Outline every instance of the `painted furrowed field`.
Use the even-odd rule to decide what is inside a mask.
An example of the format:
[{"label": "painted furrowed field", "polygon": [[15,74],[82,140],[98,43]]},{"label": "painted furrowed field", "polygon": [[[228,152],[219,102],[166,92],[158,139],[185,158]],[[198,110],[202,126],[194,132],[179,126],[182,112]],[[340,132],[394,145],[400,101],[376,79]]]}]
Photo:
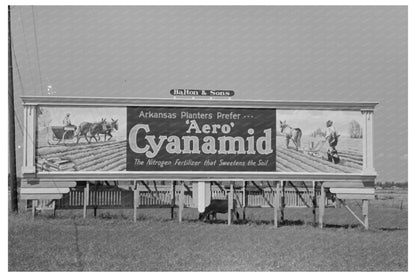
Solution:
[{"label": "painted furrowed field", "polygon": [[[289,148],[286,147],[286,138],[282,136],[277,136],[277,155],[276,166],[278,172],[313,172],[336,173],[357,173],[362,171],[363,159],[363,145],[361,139],[341,138],[336,148],[340,157],[340,164],[335,164],[327,160],[327,153],[328,143],[324,144],[319,148],[319,138],[315,138],[308,136],[302,137],[301,145],[297,152],[292,142],[289,143]],[[314,151],[310,151],[313,149],[311,145],[318,146]]]},{"label": "painted furrowed field", "polygon": [[[99,210],[97,218],[93,218],[92,211],[88,211],[88,219],[82,220],[82,211],[58,211],[55,219],[49,214],[39,215],[33,223],[30,219],[30,213],[9,216],[9,246],[9,271],[192,271],[376,271],[408,271],[408,223],[407,196],[401,208],[388,199],[382,197],[370,203],[370,231],[364,231],[350,214],[343,208],[326,208],[325,218],[326,228],[322,230],[312,226],[312,209],[288,208],[285,214],[286,222],[277,229],[273,229],[273,209],[250,208],[247,212],[247,222],[230,226],[226,225],[226,215],[219,215],[218,220],[211,224],[197,221],[197,211],[193,209],[185,209],[183,222],[170,221],[170,209],[140,209],[138,222],[132,222],[132,210]],[[350,201],[350,206],[359,213],[359,202]]]},{"label": "painted furrowed field", "polygon": [[55,159],[70,161],[73,166],[63,169],[59,169],[59,171],[122,171],[126,170],[126,153],[127,141],[108,141],[106,142],[96,142],[89,144],[85,143],[65,145],[57,145],[40,147],[37,152],[38,156],[38,167],[40,171],[50,171],[54,169],[54,167],[42,167],[42,162],[49,161]]},{"label": "painted furrowed field", "polygon": [[[126,171],[126,157],[127,141],[107,141],[105,142],[94,142],[90,144],[86,143],[74,144],[76,143],[42,146],[37,149],[37,166],[39,171]],[[276,166],[278,172],[293,172],[356,173],[362,171],[362,140],[356,139],[343,138],[337,147],[341,160],[340,164],[335,164],[327,161],[326,146],[322,147],[319,151],[312,153],[307,149],[310,144],[316,138],[306,137],[302,139],[302,146],[300,151],[296,151],[292,145],[287,149],[285,145],[285,138],[281,136],[277,136],[277,151]],[[61,161],[70,162],[69,165],[63,168],[53,165]]]}]

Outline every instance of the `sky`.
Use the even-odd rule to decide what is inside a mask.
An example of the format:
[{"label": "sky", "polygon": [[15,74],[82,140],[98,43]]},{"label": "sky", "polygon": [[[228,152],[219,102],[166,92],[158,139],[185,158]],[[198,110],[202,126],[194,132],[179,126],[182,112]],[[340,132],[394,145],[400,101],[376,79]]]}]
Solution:
[{"label": "sky", "polygon": [[267,100],[345,101],[379,101],[375,114],[374,161],[379,181],[408,181],[408,23],[407,6],[338,6],[334,7],[312,6],[154,6],[94,7],[80,6],[12,6],[12,44],[13,48],[15,103],[17,112],[16,139],[19,172],[21,167],[23,132],[23,111],[20,95],[48,95],[48,88],[55,96],[136,97],[170,98],[169,90],[175,88],[212,89],[231,89],[237,93],[232,99]]}]

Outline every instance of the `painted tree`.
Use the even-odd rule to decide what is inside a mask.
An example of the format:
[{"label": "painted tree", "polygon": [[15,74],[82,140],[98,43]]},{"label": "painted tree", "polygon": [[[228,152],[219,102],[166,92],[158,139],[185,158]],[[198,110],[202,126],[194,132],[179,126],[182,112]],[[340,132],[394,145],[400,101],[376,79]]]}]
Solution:
[{"label": "painted tree", "polygon": [[349,130],[350,138],[361,138],[363,137],[363,133],[362,129],[360,125],[356,120],[352,120],[349,124]]},{"label": "painted tree", "polygon": [[311,134],[312,137],[325,137],[325,132],[320,128],[319,128],[312,133]]},{"label": "painted tree", "polygon": [[39,108],[38,118],[39,126],[42,127],[49,127],[49,126],[52,121],[50,113],[47,109],[45,109],[42,107]]}]

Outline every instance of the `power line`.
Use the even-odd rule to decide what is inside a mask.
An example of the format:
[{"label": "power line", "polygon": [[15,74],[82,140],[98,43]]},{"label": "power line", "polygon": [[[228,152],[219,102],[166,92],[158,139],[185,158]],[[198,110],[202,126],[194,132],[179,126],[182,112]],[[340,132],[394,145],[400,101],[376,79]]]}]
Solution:
[{"label": "power line", "polygon": [[11,40],[11,45],[14,59],[16,66],[17,71],[18,73],[20,84],[22,88],[23,93],[24,95],[25,91],[21,75],[17,60],[16,54],[12,38]]},{"label": "power line", "polygon": [[38,66],[40,81],[40,89],[42,95],[43,93],[43,85],[41,69],[40,62],[38,46],[38,41],[36,28],[35,17],[34,8],[32,5],[32,15],[34,30],[35,41]]},{"label": "power line", "polygon": [[[15,61],[16,66],[19,77],[19,82],[21,83],[22,89],[24,92],[24,88],[22,80],[20,73],[19,65],[18,65],[12,40],[11,39],[11,44],[14,55]],[[14,111],[14,117],[16,120],[18,124],[17,124],[20,130],[23,135],[25,134],[24,129],[27,126],[23,126],[23,125],[20,119],[18,118],[15,107],[13,107]],[[34,139],[31,134],[27,133],[26,135],[28,140],[28,143],[34,144]],[[52,182],[56,189],[58,187],[55,181],[52,180]],[[24,151],[26,151],[26,150],[24,147]],[[23,146],[25,147],[27,146]]]},{"label": "power line", "polygon": [[14,96],[13,73],[12,58],[11,35],[11,19],[10,4],[8,7],[8,74],[8,78],[9,82],[8,87],[9,121],[9,132],[8,136],[9,140],[9,178],[11,201],[11,209],[14,213],[18,211],[18,194],[17,187],[16,164],[15,137],[15,113]]},{"label": "power line", "polygon": [[[11,45],[14,59],[15,63],[19,78],[19,81],[22,88],[23,93],[23,95],[25,91],[21,75],[19,66],[17,60],[16,53],[14,47],[13,41],[11,38]],[[17,115],[17,113],[15,107],[14,108],[15,113],[15,118],[18,123],[18,125],[21,131],[22,135],[24,135],[24,130],[21,122]],[[33,138],[31,137],[28,138],[32,141],[33,141]]]},{"label": "power line", "polygon": [[[19,17],[21,24],[23,33],[24,43],[25,52],[25,56],[30,65],[33,65],[33,63],[30,63],[29,60],[29,53],[27,43],[27,41],[25,29],[23,21],[23,17],[21,9],[21,7],[17,7],[19,11]],[[30,87],[34,87],[35,81],[34,83],[33,71],[31,70],[29,70],[30,74],[31,82],[32,80],[32,86]]]},{"label": "power line", "polygon": [[[17,59],[16,54],[16,52],[14,46],[13,41],[10,37],[10,42],[12,50],[15,63],[19,78],[19,81],[22,88],[24,94],[25,89],[24,88],[23,81],[21,75],[20,70]],[[18,124],[17,124],[23,136],[25,134],[24,129],[27,126],[23,126],[23,125],[17,114],[15,107],[13,107],[14,111],[14,117],[16,120]],[[27,138],[29,142],[29,143],[34,144],[34,139],[31,134],[27,134]],[[52,182],[56,188],[58,187],[54,180]]]}]

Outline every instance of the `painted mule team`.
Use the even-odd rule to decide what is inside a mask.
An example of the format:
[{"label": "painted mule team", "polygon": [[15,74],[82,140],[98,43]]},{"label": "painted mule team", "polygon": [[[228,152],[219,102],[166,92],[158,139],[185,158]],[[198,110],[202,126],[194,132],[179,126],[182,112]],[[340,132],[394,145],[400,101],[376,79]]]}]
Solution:
[{"label": "painted mule team", "polygon": [[289,148],[289,143],[291,140],[294,144],[297,151],[301,146],[301,142],[302,132],[300,128],[293,128],[286,123],[286,119],[284,122],[280,121],[280,132],[285,135],[286,139],[286,147]]},{"label": "painted mule team", "polygon": [[111,137],[112,139],[112,134],[111,134],[114,130],[118,130],[118,119],[114,120],[115,119],[111,119],[111,122],[107,122],[106,119],[102,118],[101,121],[93,123],[87,122],[82,122],[77,129],[75,136],[77,137],[77,144],[81,138],[84,137],[87,142],[90,143],[94,138],[97,143],[100,139],[100,135],[104,134],[104,141],[106,141],[108,136],[110,141]]}]

